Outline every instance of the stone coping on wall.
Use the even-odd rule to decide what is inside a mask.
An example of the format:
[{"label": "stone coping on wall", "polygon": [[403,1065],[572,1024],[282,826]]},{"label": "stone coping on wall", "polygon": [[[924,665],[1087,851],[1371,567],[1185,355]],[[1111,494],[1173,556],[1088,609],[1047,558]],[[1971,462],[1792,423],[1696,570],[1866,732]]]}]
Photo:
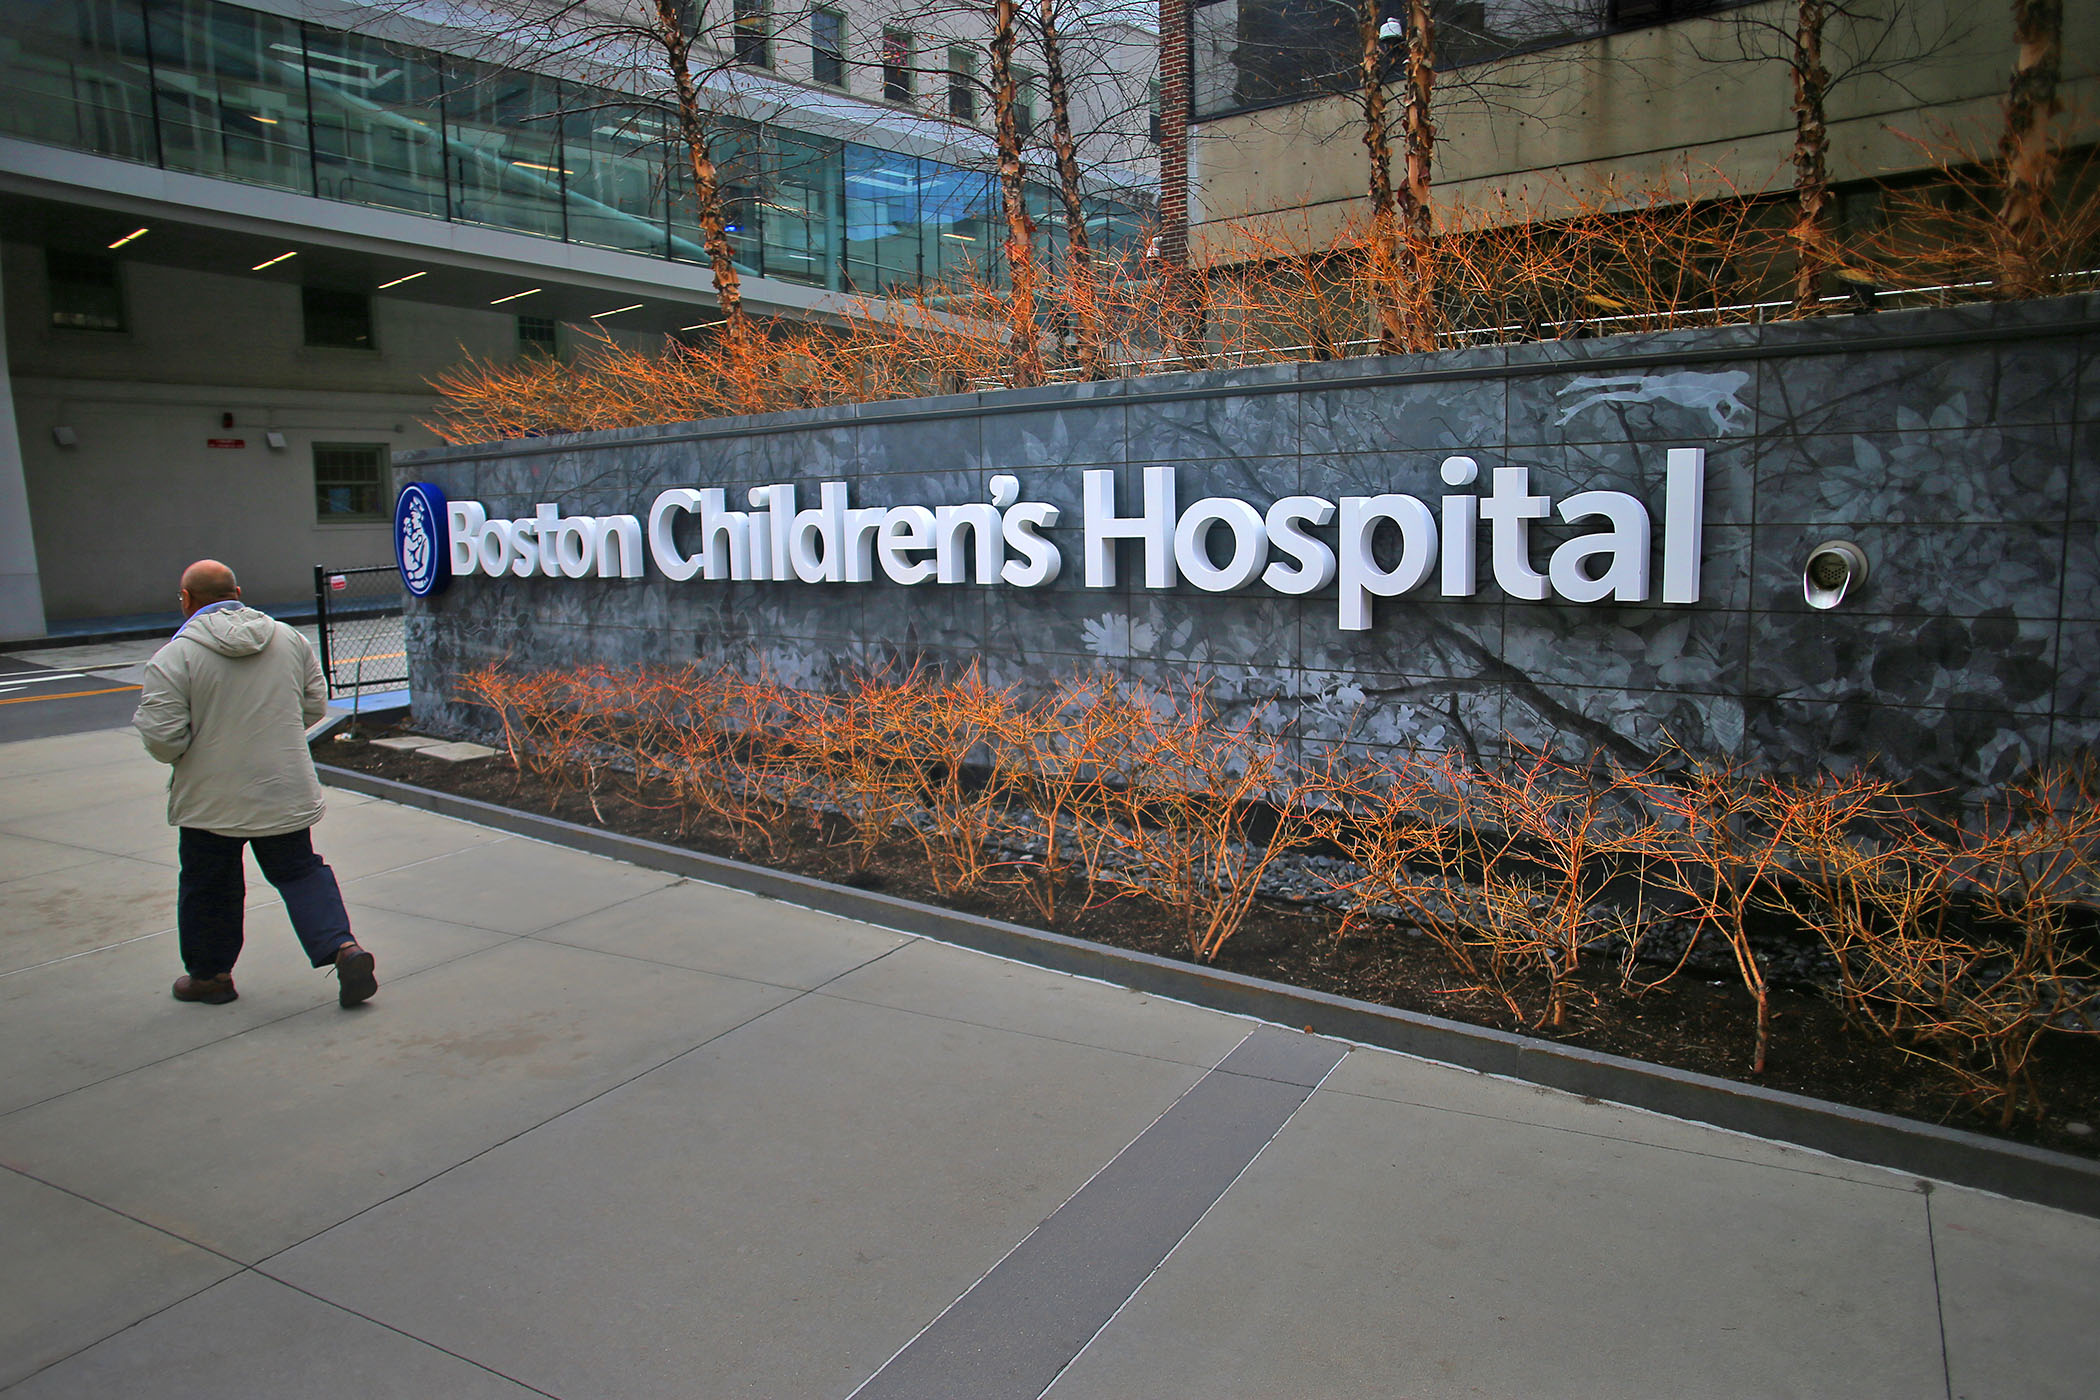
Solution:
[{"label": "stone coping on wall", "polygon": [[619,834],[332,766],[316,765],[323,780],[333,786],[567,847],[1075,975],[1086,976],[1188,1003],[1798,1146],[1826,1154],[2075,1212],[2100,1217],[2100,1162],[1977,1134],[1309,990],[1196,964],[1183,963]]}]

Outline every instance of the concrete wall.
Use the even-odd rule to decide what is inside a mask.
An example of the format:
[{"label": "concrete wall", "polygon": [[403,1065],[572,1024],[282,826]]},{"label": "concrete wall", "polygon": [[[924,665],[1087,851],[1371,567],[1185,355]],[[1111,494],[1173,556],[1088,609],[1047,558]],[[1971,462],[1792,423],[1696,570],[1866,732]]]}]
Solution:
[{"label": "concrete wall", "polygon": [[[858,664],[981,662],[994,682],[1026,684],[1084,667],[1151,679],[1208,677],[1228,705],[1274,704],[1302,743],[1497,747],[1504,737],[1641,759],[1668,742],[1789,770],[1870,758],[1919,782],[1973,791],[2036,761],[2088,749],[2100,724],[2100,544],[2100,299],[2082,299],[1265,368],[838,409],[419,454],[396,470],[513,517],[554,501],[567,513],[641,513],[660,489],[797,482],[808,505],[822,480],[847,480],[856,506],[983,502],[992,473],[1018,475],[1024,499],[1059,504],[1063,575],[1049,588],[694,582],[464,578],[408,615],[412,678],[421,723],[464,731],[487,717],[446,700],[458,670],[500,659],[523,668],[606,662],[761,664],[789,683],[821,687]],[[1447,454],[1530,468],[1533,491],[1625,490],[1650,503],[1661,539],[1660,483],[1668,448],[1707,449],[1702,600],[1691,606],[1519,602],[1487,582],[1473,598],[1438,598],[1434,581],[1411,596],[1379,600],[1370,631],[1340,631],[1334,593],[1146,591],[1128,544],[1119,588],[1086,589],[1080,564],[1081,471],[1113,468],[1124,513],[1134,513],[1144,466],[1172,466],[1183,508],[1199,497],[1410,493],[1435,503]],[[1810,611],[1799,580],[1809,549],[1831,536],[1857,540],[1874,576],[1836,612]],[[1532,554],[1542,568],[1556,531],[1540,530]]]},{"label": "concrete wall", "polygon": [[[119,333],[53,329],[41,247],[11,243],[4,246],[6,341],[28,502],[45,609],[50,621],[174,610],[174,579],[190,559],[216,555],[237,567],[249,597],[267,605],[311,597],[313,565],[352,566],[389,560],[388,525],[320,523],[316,518],[312,450],[315,442],[387,443],[396,452],[438,441],[419,421],[436,407],[428,380],[463,354],[507,357],[515,351],[515,318],[378,296],[373,301],[375,351],[305,347],[299,285],[250,277],[212,274],[128,260],[122,263],[128,328]],[[77,445],[62,448],[52,434],[60,425],[74,430]],[[284,449],[266,447],[265,432],[283,433]],[[239,439],[242,448],[210,448],[212,439]]]},{"label": "concrete wall", "polygon": [[[1438,202],[1456,205],[1503,195],[1551,214],[1572,190],[1585,200],[1608,188],[1689,187],[1702,196],[1790,189],[1793,126],[1790,70],[1767,55],[1793,22],[1792,0],[1766,0],[1717,15],[1646,28],[1440,74],[1432,109],[1438,136],[1434,177]],[[1894,30],[1862,32],[1841,13],[1831,17],[1825,61],[1840,76],[1828,99],[1830,177],[1843,183],[1930,168],[1923,145],[1945,132],[1986,156],[1995,149],[2007,79],[2015,57],[2008,6],[1977,6],[1964,0],[1913,0],[1892,9],[1903,17]],[[1355,101],[1341,96],[1202,121],[1191,126],[1191,246],[1217,244],[1230,256],[1233,222],[1281,238],[1323,242],[1363,211],[1368,168]],[[2072,140],[2094,140],[2100,84],[2100,6],[2065,6],[2062,86]]]}]

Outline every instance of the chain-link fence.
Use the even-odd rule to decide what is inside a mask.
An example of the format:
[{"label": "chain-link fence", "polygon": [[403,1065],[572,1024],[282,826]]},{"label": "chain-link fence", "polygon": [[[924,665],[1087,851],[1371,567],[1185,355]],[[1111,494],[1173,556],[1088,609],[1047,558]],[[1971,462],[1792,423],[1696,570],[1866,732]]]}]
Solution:
[{"label": "chain-link fence", "polygon": [[331,699],[406,688],[408,675],[401,614],[404,588],[397,568],[389,565],[333,569],[316,565],[315,583],[320,656]]}]

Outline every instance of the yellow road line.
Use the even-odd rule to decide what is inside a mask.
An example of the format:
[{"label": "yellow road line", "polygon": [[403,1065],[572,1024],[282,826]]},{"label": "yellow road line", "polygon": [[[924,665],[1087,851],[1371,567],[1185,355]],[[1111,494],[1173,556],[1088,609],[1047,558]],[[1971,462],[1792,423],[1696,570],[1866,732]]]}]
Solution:
[{"label": "yellow road line", "polygon": [[49,695],[30,696],[8,699],[0,699],[0,705],[5,705],[88,697],[141,690],[139,685],[129,685],[107,689]]}]

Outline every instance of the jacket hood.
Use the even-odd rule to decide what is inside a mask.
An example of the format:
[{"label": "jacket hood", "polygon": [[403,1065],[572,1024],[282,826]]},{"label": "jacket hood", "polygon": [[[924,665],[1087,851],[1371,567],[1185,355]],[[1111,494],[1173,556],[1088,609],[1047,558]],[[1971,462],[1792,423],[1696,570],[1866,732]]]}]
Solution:
[{"label": "jacket hood", "polygon": [[244,607],[194,614],[181,630],[181,635],[195,641],[224,656],[237,657],[253,655],[261,651],[274,636],[276,625],[273,619],[261,611]]}]

